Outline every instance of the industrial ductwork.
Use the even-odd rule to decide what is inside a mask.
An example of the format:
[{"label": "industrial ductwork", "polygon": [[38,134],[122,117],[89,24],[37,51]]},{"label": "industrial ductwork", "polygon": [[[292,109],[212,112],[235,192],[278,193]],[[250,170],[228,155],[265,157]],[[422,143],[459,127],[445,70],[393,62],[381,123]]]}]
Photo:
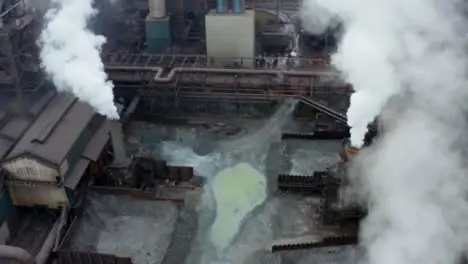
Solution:
[{"label": "industrial ductwork", "polygon": [[[114,151],[114,162],[113,167],[124,167],[128,165],[129,158],[128,157],[125,146],[122,124],[119,120],[110,120],[110,127],[111,139]],[[122,114],[123,106],[119,104],[116,104],[119,113]]]},{"label": "industrial ductwork", "polygon": [[112,165],[119,166],[124,166],[126,163],[127,159],[127,155],[124,143],[124,138],[122,126],[121,122],[118,120],[112,120],[111,123],[110,127],[111,131],[111,138],[114,151],[114,164]]}]

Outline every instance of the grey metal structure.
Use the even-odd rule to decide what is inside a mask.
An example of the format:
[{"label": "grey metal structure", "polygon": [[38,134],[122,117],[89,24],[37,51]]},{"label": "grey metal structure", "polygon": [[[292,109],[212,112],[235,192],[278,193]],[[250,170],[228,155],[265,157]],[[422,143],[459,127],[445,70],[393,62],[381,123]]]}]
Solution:
[{"label": "grey metal structure", "polygon": [[36,17],[36,11],[27,7],[23,0],[1,0],[0,6],[0,92],[4,93],[15,92],[18,103],[18,109],[20,110],[23,103],[23,93],[37,90],[42,85],[43,81],[39,70],[38,53],[36,42],[38,36],[40,25]]}]

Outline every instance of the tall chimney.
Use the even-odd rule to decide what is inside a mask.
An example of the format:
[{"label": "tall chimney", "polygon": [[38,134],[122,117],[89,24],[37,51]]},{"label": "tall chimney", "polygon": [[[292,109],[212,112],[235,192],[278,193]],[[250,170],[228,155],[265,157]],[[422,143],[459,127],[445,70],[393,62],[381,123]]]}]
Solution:
[{"label": "tall chimney", "polygon": [[227,8],[227,0],[217,0],[217,4],[216,11],[218,13],[225,13]]},{"label": "tall chimney", "polygon": [[233,12],[239,14],[245,13],[245,0],[233,0]]},{"label": "tall chimney", "polygon": [[150,16],[153,18],[157,19],[166,17],[166,0],[149,0],[149,6]]},{"label": "tall chimney", "polygon": [[[111,120],[110,125],[111,139],[114,151],[114,166],[126,166],[129,160],[126,150],[125,146],[124,137],[122,126],[120,120]],[[122,112],[123,106],[119,104],[116,104],[119,114],[123,113]]]}]

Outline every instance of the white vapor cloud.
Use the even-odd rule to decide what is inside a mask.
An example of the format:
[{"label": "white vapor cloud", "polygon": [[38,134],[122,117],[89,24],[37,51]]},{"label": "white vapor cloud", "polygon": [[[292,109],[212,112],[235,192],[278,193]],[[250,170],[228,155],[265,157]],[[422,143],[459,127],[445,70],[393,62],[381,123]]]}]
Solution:
[{"label": "white vapor cloud", "polygon": [[361,225],[361,242],[367,250],[368,264],[457,264],[468,245],[468,181],[465,150],[468,146],[466,137],[468,92],[466,39],[467,33],[464,14],[465,4],[463,0],[372,0],[324,0],[317,2],[330,13],[343,18],[345,31],[337,53],[331,60],[355,89],[347,115],[351,131],[351,142],[355,146],[360,148],[369,123],[389,108],[392,116],[382,121],[384,129],[374,145],[364,149],[354,164],[352,179],[369,208],[368,215]]},{"label": "white vapor cloud", "polygon": [[71,92],[82,101],[89,103],[97,112],[111,119],[119,119],[116,107],[113,102],[113,83],[108,78],[104,70],[104,66],[100,56],[101,47],[106,41],[105,37],[93,33],[88,27],[88,20],[96,15],[97,11],[93,7],[94,0],[51,0],[52,8],[46,13],[46,25],[40,37],[41,57],[42,63],[46,73],[51,77],[55,85],[59,91]]},{"label": "white vapor cloud", "polygon": [[308,33],[318,35],[324,33],[327,29],[329,27],[337,26],[338,20],[336,16],[335,16],[325,8],[319,4],[318,0],[309,0],[301,2],[301,7],[299,11],[299,16],[301,20],[301,25]]}]

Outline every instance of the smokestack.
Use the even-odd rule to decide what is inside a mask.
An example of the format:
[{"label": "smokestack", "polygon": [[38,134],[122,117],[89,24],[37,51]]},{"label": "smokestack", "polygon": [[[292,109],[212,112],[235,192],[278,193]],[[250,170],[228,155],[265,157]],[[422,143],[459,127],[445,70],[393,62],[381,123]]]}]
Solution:
[{"label": "smokestack", "polygon": [[100,56],[101,48],[106,41],[104,36],[94,34],[88,27],[89,20],[97,14],[97,10],[93,8],[94,0],[51,0],[51,4],[52,8],[45,14],[46,25],[41,34],[39,41],[41,62],[47,75],[51,78],[57,90],[72,93],[82,101],[86,102],[90,105],[99,113],[106,116],[111,119],[119,119],[113,100],[113,83],[109,80]]},{"label": "smokestack", "polygon": [[233,0],[233,12],[239,14],[240,14],[245,12],[245,0]]},{"label": "smokestack", "polygon": [[149,4],[150,16],[153,18],[158,19],[166,17],[166,0],[149,0]]},{"label": "smokestack", "polygon": [[217,0],[217,4],[216,11],[218,13],[225,13],[227,8],[227,3],[226,1],[228,0]]},{"label": "smokestack", "polygon": [[[124,167],[124,166],[128,165],[129,159],[126,151],[123,132],[122,123],[118,120],[110,120],[110,127],[111,139],[114,151],[114,162],[113,166],[120,167],[120,166]],[[123,106],[119,104],[116,104],[119,113],[121,113]]]}]

